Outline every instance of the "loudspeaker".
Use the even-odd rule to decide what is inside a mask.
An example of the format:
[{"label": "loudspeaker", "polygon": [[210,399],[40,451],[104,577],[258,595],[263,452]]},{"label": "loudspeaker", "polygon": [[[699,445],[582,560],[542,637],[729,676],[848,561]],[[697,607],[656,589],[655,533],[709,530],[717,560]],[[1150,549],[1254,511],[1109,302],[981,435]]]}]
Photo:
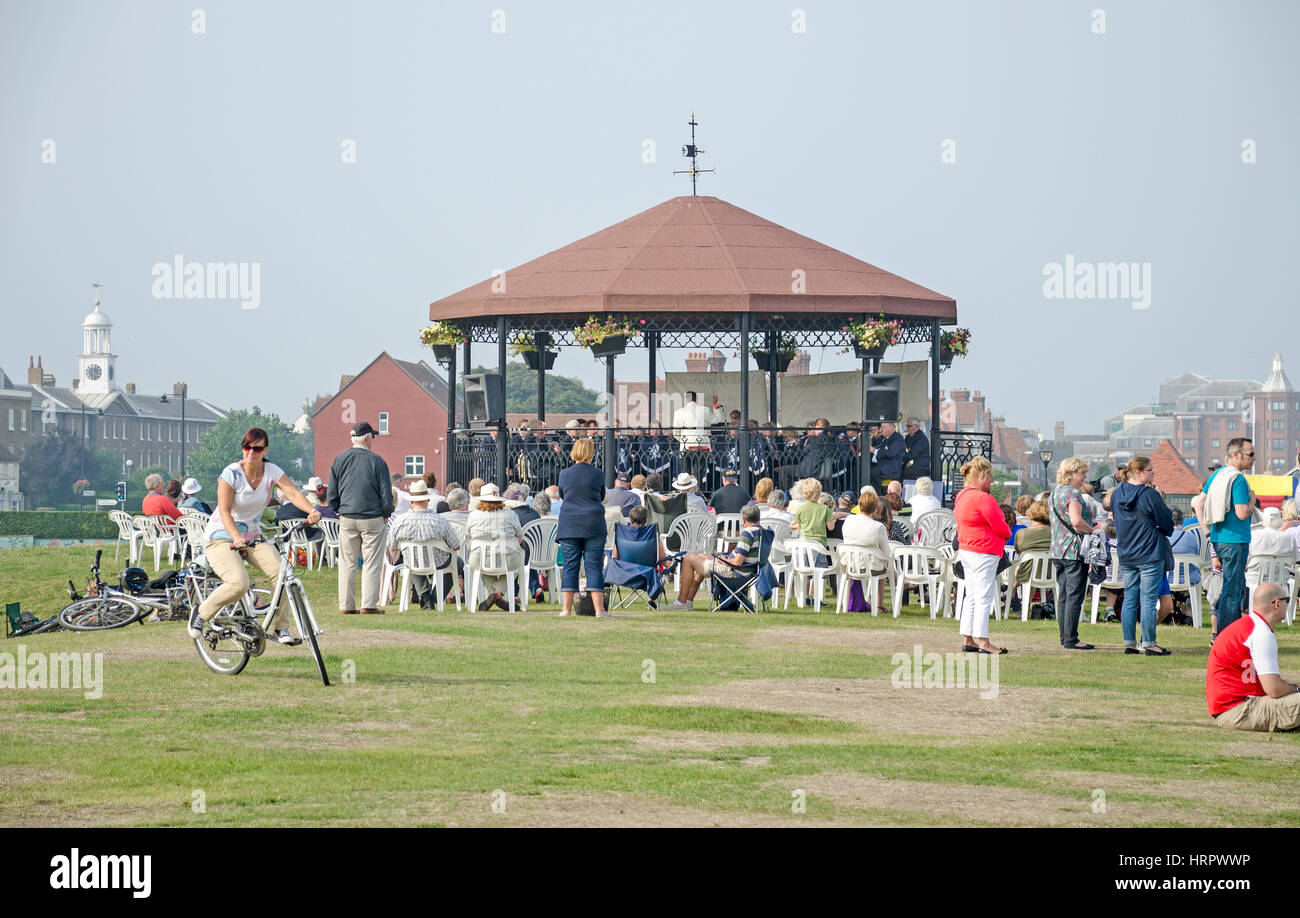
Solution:
[{"label": "loudspeaker", "polygon": [[873,424],[885,422],[896,423],[899,417],[900,391],[900,374],[863,374],[863,397],[864,413],[863,422]]},{"label": "loudspeaker", "polygon": [[504,383],[500,374],[466,374],[464,378],[465,406],[470,424],[486,424],[505,419],[506,415],[505,406]]}]

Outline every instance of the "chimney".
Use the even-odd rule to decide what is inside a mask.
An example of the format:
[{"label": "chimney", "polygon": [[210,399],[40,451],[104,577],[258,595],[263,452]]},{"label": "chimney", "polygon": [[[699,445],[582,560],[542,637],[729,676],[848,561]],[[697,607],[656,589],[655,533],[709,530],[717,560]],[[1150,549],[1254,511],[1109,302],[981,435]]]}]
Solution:
[{"label": "chimney", "polygon": [[1056,421],[1054,424],[1054,435],[1053,439],[1057,441],[1064,441],[1066,435],[1065,430],[1065,423],[1062,421]]},{"label": "chimney", "polygon": [[136,392],[136,385],[132,382],[128,382],[125,387],[126,394],[130,395],[134,395]]},{"label": "chimney", "polygon": [[805,376],[809,375],[810,365],[810,356],[807,350],[803,349],[798,349],[785,375],[796,376]]},{"label": "chimney", "polygon": [[689,352],[685,360],[686,368],[686,372],[695,373],[704,372],[708,370],[707,358],[705,352]]},{"label": "chimney", "polygon": [[715,348],[708,359],[708,372],[718,373],[723,371],[726,363],[726,357],[719,351]]},{"label": "chimney", "polygon": [[181,398],[185,390],[185,383],[178,382],[173,385],[173,397],[177,398]]},{"label": "chimney", "polygon": [[79,378],[73,378],[71,386],[73,390],[77,390],[79,387]]},{"label": "chimney", "polygon": [[951,399],[954,403],[963,402],[968,402],[970,399],[970,390],[966,389],[953,389],[951,395]]},{"label": "chimney", "polygon": [[27,384],[37,386],[42,385],[42,371],[38,362],[33,362],[33,360],[29,355],[29,366],[27,374]]}]

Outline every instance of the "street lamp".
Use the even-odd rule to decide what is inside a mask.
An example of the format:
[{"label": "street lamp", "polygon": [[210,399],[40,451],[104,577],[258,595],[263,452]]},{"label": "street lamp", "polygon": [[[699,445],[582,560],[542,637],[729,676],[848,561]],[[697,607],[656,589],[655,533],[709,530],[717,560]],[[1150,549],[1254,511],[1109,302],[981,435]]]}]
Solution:
[{"label": "street lamp", "polygon": [[[188,384],[184,382],[174,383],[173,394],[179,394],[181,399],[181,429],[180,433],[181,451],[180,471],[181,477],[185,478],[186,452],[186,404],[188,389]],[[160,398],[160,403],[165,404],[169,403],[168,395],[164,394]]]},{"label": "street lamp", "polygon": [[1048,467],[1051,461],[1053,453],[1052,450],[1044,448],[1040,450],[1039,455],[1041,461],[1043,465],[1043,474],[1044,488],[1047,489],[1050,485],[1048,478]]}]

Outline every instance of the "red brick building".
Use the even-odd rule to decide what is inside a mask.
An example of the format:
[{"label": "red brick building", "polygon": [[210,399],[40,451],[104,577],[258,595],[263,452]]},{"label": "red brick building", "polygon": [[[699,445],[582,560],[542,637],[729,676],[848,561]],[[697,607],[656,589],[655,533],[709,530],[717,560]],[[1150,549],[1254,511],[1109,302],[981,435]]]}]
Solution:
[{"label": "red brick building", "polygon": [[1246,398],[1253,403],[1253,431],[1256,454],[1255,471],[1262,474],[1285,474],[1297,464],[1297,456],[1300,452],[1300,395],[1292,385],[1282,366],[1281,354],[1275,356],[1271,375],[1259,391],[1247,393]]},{"label": "red brick building", "polygon": [[[442,483],[446,480],[447,381],[444,377],[423,361],[413,362],[398,360],[383,352],[356,375],[343,375],[338,392],[330,398],[318,401],[310,419],[314,437],[314,474],[327,481],[333,457],[350,447],[349,431],[353,424],[366,420],[380,432],[372,447],[388,464],[390,471],[411,479],[432,468]],[[458,400],[457,417],[464,418],[463,400]]]}]

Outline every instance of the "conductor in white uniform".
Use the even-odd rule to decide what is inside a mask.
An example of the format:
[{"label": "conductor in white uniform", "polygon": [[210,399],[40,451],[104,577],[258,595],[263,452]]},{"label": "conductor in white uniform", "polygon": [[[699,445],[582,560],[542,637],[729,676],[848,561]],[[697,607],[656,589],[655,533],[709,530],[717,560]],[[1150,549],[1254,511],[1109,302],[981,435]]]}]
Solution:
[{"label": "conductor in white uniform", "polygon": [[673,426],[677,437],[683,449],[693,449],[707,448],[710,442],[709,429],[712,424],[725,422],[726,418],[723,407],[719,405],[712,408],[705,408],[697,403],[697,393],[687,392],[685,405],[675,410],[673,416]]}]

